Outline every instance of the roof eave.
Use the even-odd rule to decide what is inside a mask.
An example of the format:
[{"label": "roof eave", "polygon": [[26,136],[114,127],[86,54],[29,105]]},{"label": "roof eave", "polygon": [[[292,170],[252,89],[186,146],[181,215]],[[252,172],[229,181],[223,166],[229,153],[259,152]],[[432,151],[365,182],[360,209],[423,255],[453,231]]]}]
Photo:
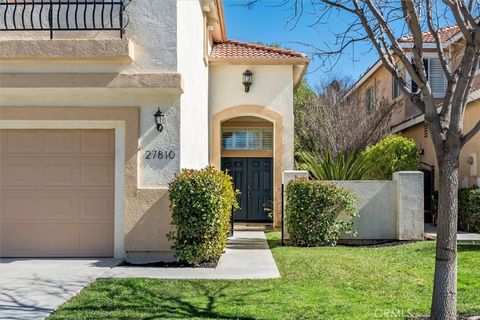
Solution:
[{"label": "roof eave", "polygon": [[209,63],[213,65],[308,65],[309,61],[309,58],[305,57],[278,58],[225,58],[209,57]]}]

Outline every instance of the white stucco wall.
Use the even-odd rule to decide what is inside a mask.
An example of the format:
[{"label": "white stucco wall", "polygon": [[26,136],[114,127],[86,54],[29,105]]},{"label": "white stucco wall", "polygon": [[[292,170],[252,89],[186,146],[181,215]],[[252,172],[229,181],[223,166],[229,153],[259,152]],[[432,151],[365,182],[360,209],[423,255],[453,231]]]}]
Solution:
[{"label": "white stucco wall", "polygon": [[357,207],[359,211],[359,216],[354,219],[354,227],[357,232],[355,237],[348,235],[342,235],[342,239],[357,239],[361,240],[380,239],[398,239],[397,226],[397,209],[396,186],[392,181],[330,181],[349,190],[357,197]]},{"label": "white stucco wall", "polygon": [[[220,65],[210,67],[209,84],[210,84],[209,97],[209,107],[210,116],[228,108],[241,105],[255,105],[270,108],[283,116],[283,170],[292,170],[294,165],[293,116],[293,67],[290,65]],[[248,93],[244,92],[244,87],[242,83],[242,74],[247,69],[253,73],[253,82]]]},{"label": "white stucco wall", "polygon": [[182,75],[184,92],[181,97],[181,103],[180,114],[181,120],[180,124],[181,132],[180,136],[181,156],[181,162],[180,164],[182,168],[202,168],[208,164],[208,68],[205,64],[204,59],[204,18],[202,9],[200,5],[200,1],[184,0],[177,0],[177,10],[178,14],[177,23],[178,48],[177,50],[178,72]]},{"label": "white stucco wall", "polygon": [[[73,63],[58,61],[53,62],[43,61],[28,62],[22,61],[14,61],[0,62],[0,67],[2,72],[36,72],[98,72],[151,73],[168,71],[173,72],[177,70],[177,0],[145,0],[137,1],[133,0],[128,6],[127,10],[129,21],[124,37],[133,43],[135,59],[132,63],[122,64],[107,62],[93,62],[86,61]],[[92,38],[96,39],[113,38],[119,38],[119,32],[101,31],[70,31],[66,32],[54,32],[54,39],[85,39]],[[0,32],[0,40],[13,39],[17,40],[26,39],[49,39],[49,32],[28,32]],[[196,27],[201,29],[201,24]]]},{"label": "white stucco wall", "polygon": [[[342,234],[340,238],[346,240],[423,240],[424,231],[423,172],[398,172],[393,175],[392,181],[384,180],[358,180],[326,181],[351,191],[357,198],[358,217],[354,218],[354,226],[357,236]],[[309,177],[305,171],[284,171],[283,176],[285,185],[296,177]],[[286,237],[288,239],[288,230],[285,231]]]}]

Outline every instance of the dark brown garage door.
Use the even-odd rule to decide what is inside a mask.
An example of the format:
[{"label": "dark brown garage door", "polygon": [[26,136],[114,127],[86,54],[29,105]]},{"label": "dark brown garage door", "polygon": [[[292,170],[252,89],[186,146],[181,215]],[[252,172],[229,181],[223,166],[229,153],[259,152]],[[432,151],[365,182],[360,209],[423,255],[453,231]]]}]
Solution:
[{"label": "dark brown garage door", "polygon": [[0,257],[96,257],[113,255],[114,182],[114,130],[25,130],[0,130]]}]

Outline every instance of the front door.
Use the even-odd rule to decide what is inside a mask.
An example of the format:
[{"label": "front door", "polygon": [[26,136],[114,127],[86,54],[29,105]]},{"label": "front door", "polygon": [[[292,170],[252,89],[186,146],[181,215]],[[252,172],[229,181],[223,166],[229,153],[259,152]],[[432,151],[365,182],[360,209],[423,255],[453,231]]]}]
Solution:
[{"label": "front door", "polygon": [[235,188],[239,190],[240,194],[238,200],[240,207],[234,215],[235,221],[270,221],[265,209],[270,206],[273,199],[273,163],[272,158],[222,158],[222,170],[228,170],[228,173],[232,176]]}]

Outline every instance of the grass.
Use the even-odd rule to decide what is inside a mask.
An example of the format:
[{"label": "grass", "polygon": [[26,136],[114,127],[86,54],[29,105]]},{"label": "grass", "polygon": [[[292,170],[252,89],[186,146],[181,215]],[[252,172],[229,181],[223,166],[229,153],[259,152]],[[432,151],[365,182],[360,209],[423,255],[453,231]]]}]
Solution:
[{"label": "grass", "polygon": [[[411,315],[426,315],[429,311],[432,287],[435,242],[419,242],[390,247],[343,247],[299,248],[279,246],[278,233],[274,232],[267,235],[282,278],[271,280],[237,280],[233,281],[211,280],[99,279],[52,314],[48,320],[71,319],[288,319],[402,319]],[[472,245],[459,245],[458,312],[467,315],[480,315],[480,245]]]}]

